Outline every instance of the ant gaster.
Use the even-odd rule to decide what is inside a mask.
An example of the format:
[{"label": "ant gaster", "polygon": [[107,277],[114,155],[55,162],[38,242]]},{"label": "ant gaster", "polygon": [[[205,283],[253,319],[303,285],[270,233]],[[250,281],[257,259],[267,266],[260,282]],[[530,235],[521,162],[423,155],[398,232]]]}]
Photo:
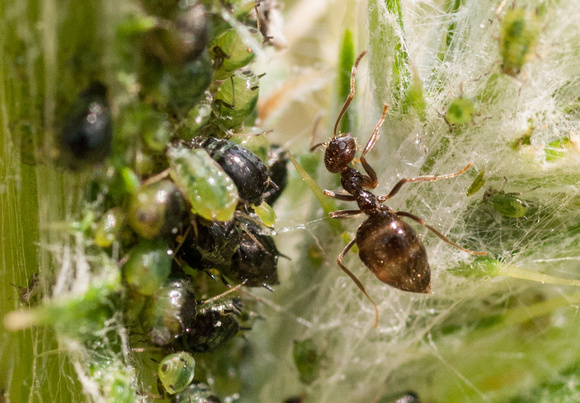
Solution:
[{"label": "ant gaster", "polygon": [[343,210],[330,213],[330,217],[337,219],[352,218],[363,213],[369,216],[358,228],[355,238],[349,242],[337,258],[338,265],[354,282],[375,307],[375,327],[378,327],[378,308],[358,278],[342,264],[343,258],[353,245],[358,245],[360,259],[381,281],[400,290],[418,293],[431,293],[430,270],[424,245],[415,232],[401,217],[408,218],[427,228],[444,241],[466,252],[476,255],[485,255],[485,252],[476,252],[465,249],[451,241],[420,218],[408,212],[394,210],[383,204],[387,200],[396,195],[404,184],[415,182],[427,182],[454,177],[463,173],[470,167],[471,163],[457,173],[438,176],[423,176],[412,178],[401,179],[386,196],[375,196],[369,189],[374,189],[378,186],[377,174],[364,157],[373,147],[379,136],[379,130],[384,121],[388,106],[384,105],[381,118],[361,154],[359,159],[366,174],[348,165],[355,160],[357,148],[356,142],[351,133],[337,135],[338,125],[354,97],[355,89],[355,77],[358,64],[367,51],[363,51],[356,59],[352,69],[350,84],[350,93],[336,121],[333,136],[328,143],[321,143],[311,148],[311,151],[321,145],[326,147],[324,161],[328,172],[341,174],[341,184],[345,192],[337,193],[325,189],[323,194],[342,201],[357,201],[358,210]]}]

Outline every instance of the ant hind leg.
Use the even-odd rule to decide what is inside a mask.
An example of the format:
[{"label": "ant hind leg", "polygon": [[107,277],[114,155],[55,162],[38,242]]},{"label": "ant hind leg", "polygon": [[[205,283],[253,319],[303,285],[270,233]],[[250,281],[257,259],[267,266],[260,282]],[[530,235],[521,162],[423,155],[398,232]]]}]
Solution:
[{"label": "ant hind leg", "polygon": [[400,217],[406,217],[415,221],[428,229],[445,242],[461,250],[474,255],[483,256],[487,254],[486,252],[479,252],[473,251],[466,249],[451,241],[446,237],[430,225],[428,224],[422,219],[410,213],[401,211],[398,211],[394,213]]},{"label": "ant hind leg", "polygon": [[337,259],[337,262],[339,266],[351,279],[358,287],[373,305],[375,310],[375,328],[378,328],[379,315],[378,306],[368,294],[366,291],[364,286],[356,276],[342,264],[342,261],[347,252],[352,248],[356,241],[356,237],[350,241],[339,255]]}]

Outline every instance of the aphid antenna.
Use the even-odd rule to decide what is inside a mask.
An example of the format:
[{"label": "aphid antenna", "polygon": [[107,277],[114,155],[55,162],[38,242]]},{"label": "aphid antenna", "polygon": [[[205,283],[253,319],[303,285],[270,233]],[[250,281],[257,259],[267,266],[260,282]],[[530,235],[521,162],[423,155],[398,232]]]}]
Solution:
[{"label": "aphid antenna", "polygon": [[141,183],[141,186],[145,187],[160,181],[160,180],[164,179],[169,176],[170,170],[170,168],[167,168],[159,173],[148,178]]},{"label": "aphid antenna", "polygon": [[338,116],[337,120],[335,124],[333,134],[333,138],[337,138],[337,132],[340,121],[346,112],[352,101],[354,97],[355,93],[355,78],[357,70],[358,65],[361,59],[366,55],[367,51],[366,50],[361,52],[355,61],[352,68],[350,84],[350,92],[348,97],[341,111]]},{"label": "aphid antenna", "polygon": [[211,303],[228,295],[238,290],[244,285],[245,285],[248,280],[249,279],[245,279],[243,282],[233,287],[228,284],[227,286],[231,288],[230,289],[218,295],[205,300],[199,301],[197,301],[198,305],[205,305]]}]

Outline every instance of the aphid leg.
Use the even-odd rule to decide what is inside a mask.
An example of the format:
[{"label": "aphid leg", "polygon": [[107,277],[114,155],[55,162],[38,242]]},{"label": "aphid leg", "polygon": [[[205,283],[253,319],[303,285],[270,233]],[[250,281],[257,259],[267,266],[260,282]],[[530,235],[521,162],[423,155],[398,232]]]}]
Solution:
[{"label": "aphid leg", "polygon": [[358,65],[361,59],[366,55],[366,51],[363,51],[357,58],[354,63],[352,70],[350,84],[350,92],[348,97],[338,117],[334,128],[333,137],[337,137],[337,131],[339,123],[348,108],[354,97],[355,91],[355,78]]},{"label": "aphid leg", "polygon": [[474,255],[483,256],[487,254],[486,252],[477,252],[466,249],[451,241],[446,237],[434,228],[428,224],[422,219],[410,213],[401,211],[394,212],[398,217],[405,217],[410,218],[431,231],[441,239],[445,242],[457,248],[466,252]]},{"label": "aphid leg", "polygon": [[374,131],[361,154],[360,161],[368,175],[368,177],[364,175],[364,181],[363,186],[367,188],[374,189],[378,184],[378,179],[376,173],[372,167],[367,163],[365,156],[372,148],[376,142],[379,136],[379,130],[383,123],[385,119],[386,113],[388,108],[388,104],[384,104],[383,111],[380,119],[376,126]]},{"label": "aphid leg", "polygon": [[356,197],[350,194],[344,194],[338,193],[338,194],[332,191],[324,189],[323,194],[325,195],[334,198],[338,200],[347,201],[356,201]]},{"label": "aphid leg", "polygon": [[337,219],[348,219],[357,217],[363,213],[363,211],[361,210],[339,210],[341,211],[337,211],[329,213],[330,218]]},{"label": "aphid leg", "polygon": [[430,182],[454,177],[459,175],[463,173],[469,169],[472,165],[470,162],[467,166],[458,172],[450,174],[438,176],[425,176],[413,178],[405,178],[400,180],[393,188],[390,193],[386,196],[379,196],[378,198],[381,203],[391,198],[396,195],[403,185],[407,183],[424,182]]},{"label": "aphid leg", "polygon": [[353,281],[363,293],[367,298],[374,306],[375,310],[375,328],[378,328],[379,315],[378,306],[368,294],[365,289],[365,288],[358,278],[351,272],[342,264],[342,260],[346,254],[352,247],[355,244],[356,238],[349,242],[343,250],[339,255],[337,259],[337,262],[339,266]]}]

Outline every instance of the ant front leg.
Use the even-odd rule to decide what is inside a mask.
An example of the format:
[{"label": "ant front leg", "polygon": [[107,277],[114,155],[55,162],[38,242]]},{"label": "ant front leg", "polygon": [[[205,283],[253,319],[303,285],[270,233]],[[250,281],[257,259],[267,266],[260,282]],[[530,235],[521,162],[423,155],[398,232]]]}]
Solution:
[{"label": "ant front leg", "polygon": [[415,221],[428,229],[445,242],[461,250],[473,255],[484,256],[488,253],[485,252],[477,252],[466,249],[451,241],[446,237],[430,225],[428,224],[422,219],[410,213],[401,211],[398,211],[394,213],[400,217],[406,217],[411,219]]},{"label": "ant front leg", "polygon": [[375,170],[370,166],[366,160],[365,156],[372,148],[376,142],[379,136],[378,137],[379,130],[383,123],[385,119],[386,113],[388,108],[388,104],[384,104],[382,113],[381,118],[376,126],[374,131],[361,154],[360,159],[362,165],[368,175],[364,177],[364,181],[363,186],[367,188],[373,189],[377,187],[378,183],[378,179]]},{"label": "ant front leg", "polygon": [[336,211],[329,214],[330,218],[337,219],[346,219],[353,218],[357,217],[363,213],[363,211],[361,210],[339,210],[341,211]]},{"label": "ant front leg", "polygon": [[367,298],[373,305],[375,309],[375,328],[378,328],[379,315],[378,306],[368,294],[366,291],[364,286],[356,276],[341,263],[344,257],[356,242],[356,238],[349,242],[343,250],[339,255],[337,259],[337,262],[340,268],[347,274],[363,293]]},{"label": "ant front leg", "polygon": [[430,182],[454,177],[459,175],[463,173],[469,169],[472,165],[470,162],[466,167],[459,171],[455,173],[445,175],[437,176],[424,176],[413,178],[405,178],[400,180],[393,188],[390,193],[386,196],[379,196],[378,198],[381,203],[391,198],[396,195],[403,185],[407,183],[426,182]]},{"label": "ant front leg", "polygon": [[342,193],[336,193],[332,191],[324,189],[323,193],[326,197],[327,196],[343,201],[356,201],[356,197],[350,194],[346,193],[340,194]]}]

